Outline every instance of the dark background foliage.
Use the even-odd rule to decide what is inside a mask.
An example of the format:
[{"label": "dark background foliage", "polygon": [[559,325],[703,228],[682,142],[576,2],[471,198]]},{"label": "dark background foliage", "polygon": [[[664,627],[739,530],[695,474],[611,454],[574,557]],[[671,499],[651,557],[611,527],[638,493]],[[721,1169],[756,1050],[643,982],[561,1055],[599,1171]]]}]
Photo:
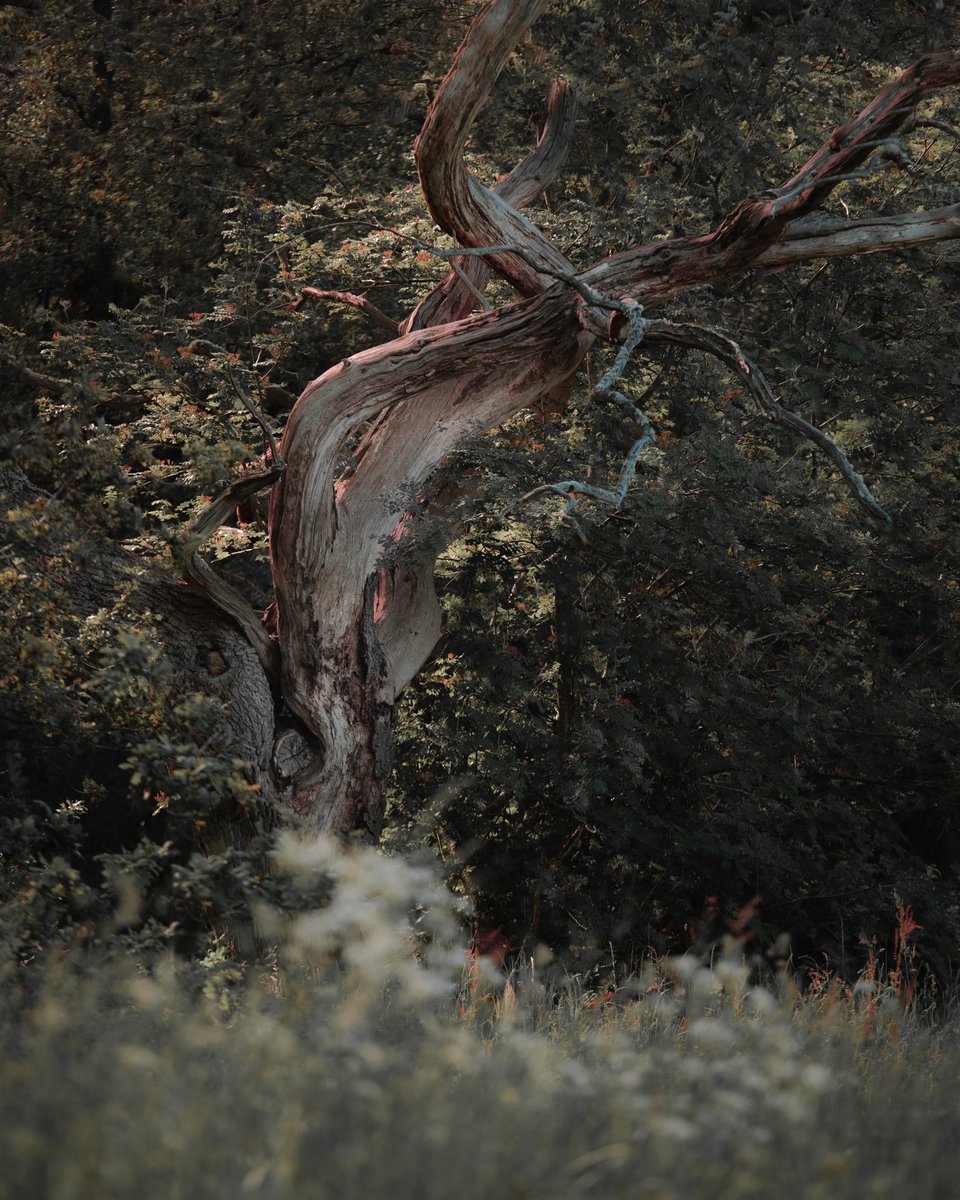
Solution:
[{"label": "dark background foliage", "polygon": [[[685,945],[712,896],[724,921],[759,894],[758,937],[790,932],[797,952],[854,970],[865,941],[886,939],[897,898],[915,907],[930,963],[951,975],[957,941],[957,607],[957,255],[950,246],[814,265],[686,296],[670,314],[721,326],[738,337],[788,404],[831,432],[896,516],[896,531],[882,535],[853,510],[825,463],[753,414],[732,378],[693,355],[640,354],[627,382],[661,435],[620,511],[582,504],[582,537],[559,518],[559,499],[501,512],[539,481],[614,477],[635,434],[623,415],[591,405],[586,384],[559,419],[533,413],[461,456],[463,532],[438,567],[449,623],[435,660],[402,705],[390,839],[429,843],[476,902],[478,928],[548,945],[581,963]],[[91,610],[76,587],[77,566],[126,553],[132,571],[164,568],[167,542],[218,485],[259,453],[258,431],[236,394],[250,391],[278,426],[305,381],[381,335],[354,312],[289,309],[303,285],[363,291],[395,317],[415,302],[444,269],[405,239],[436,237],[416,187],[409,147],[473,9],[473,4],[63,3],[1,7],[4,164],[0,172],[4,456],[41,491],[6,496],[0,577],[7,632],[0,654],[6,755],[0,786],[5,931],[29,953],[60,932],[152,941],[221,934],[269,884],[259,867],[268,832],[253,813],[242,761],[216,738],[208,699],[176,696],[151,646],[148,618],[130,603]],[[917,4],[613,2],[555,3],[516,52],[471,149],[474,169],[494,179],[532,144],[548,79],[563,75],[579,87],[582,114],[567,173],[533,214],[580,265],[629,244],[710,226],[743,195],[781,180],[899,69],[957,33],[951,8]],[[958,199],[957,145],[929,127],[910,135],[919,177],[890,170],[844,186],[835,200],[862,214],[930,207]],[[263,605],[270,601],[261,513],[251,511],[215,543],[219,566]],[[203,834],[211,812],[244,808],[253,842],[228,846]],[[953,122],[953,95],[927,112]],[[588,366],[595,381],[609,363],[601,348]]]}]

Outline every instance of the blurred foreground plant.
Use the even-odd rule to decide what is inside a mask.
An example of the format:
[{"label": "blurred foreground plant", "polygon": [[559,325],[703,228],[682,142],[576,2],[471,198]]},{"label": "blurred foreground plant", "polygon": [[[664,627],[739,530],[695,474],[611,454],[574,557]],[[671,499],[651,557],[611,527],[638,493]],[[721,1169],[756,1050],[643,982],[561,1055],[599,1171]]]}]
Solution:
[{"label": "blurred foreground plant", "polygon": [[289,838],[278,844],[273,869],[288,874],[313,902],[298,913],[259,912],[259,934],[277,938],[263,965],[246,970],[210,955],[199,972],[168,956],[135,969],[113,962],[91,971],[68,956],[49,962],[43,987],[35,991],[15,959],[0,966],[0,1198],[198,1198],[417,1197],[549,1197],[757,1198],[950,1195],[958,1163],[947,1136],[960,1116],[955,1084],[960,1062],[960,1023],[950,1014],[939,1023],[901,1012],[895,1037],[879,1018],[864,1037],[863,1005],[839,985],[808,997],[786,985],[780,997],[754,986],[733,958],[706,967],[691,956],[650,966],[629,989],[599,994],[535,957],[506,976],[489,957],[465,954],[458,939],[460,905],[424,866],[359,848]]}]

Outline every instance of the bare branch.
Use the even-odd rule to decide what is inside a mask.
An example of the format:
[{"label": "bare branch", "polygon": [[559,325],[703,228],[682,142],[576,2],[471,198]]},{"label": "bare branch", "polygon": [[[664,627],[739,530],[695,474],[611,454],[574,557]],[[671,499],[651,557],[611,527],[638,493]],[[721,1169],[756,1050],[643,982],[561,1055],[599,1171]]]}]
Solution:
[{"label": "bare branch", "polygon": [[883,216],[860,220],[840,218],[822,213],[813,213],[791,224],[780,239],[757,257],[753,265],[767,269],[775,269],[815,259],[858,255],[914,248],[960,237],[960,203],[939,209],[896,216]]},{"label": "bare branch", "polygon": [[928,118],[915,120],[912,128],[933,128],[945,133],[957,140],[960,140],[960,129],[947,123],[936,119]]},{"label": "bare branch", "polygon": [[[516,210],[533,202],[558,175],[563,165],[573,137],[577,105],[573,89],[567,84],[554,81],[548,97],[544,129],[534,150],[507,175],[496,183],[493,190]],[[402,332],[459,319],[469,314],[473,309],[475,296],[482,293],[488,278],[488,267],[481,260],[467,260],[421,302],[401,326]],[[479,181],[474,181],[477,188],[483,188]]]},{"label": "bare branch", "polygon": [[834,130],[827,142],[781,187],[745,201],[717,228],[716,241],[724,242],[734,235],[740,222],[751,219],[748,210],[758,205],[770,209],[777,204],[786,220],[792,220],[820,206],[835,184],[835,177],[843,177],[860,167],[872,154],[898,131],[913,124],[917,105],[925,96],[960,81],[960,58],[955,51],[944,51],[925,56],[905,71],[873,99],[856,117]]},{"label": "bare branch", "polygon": [[655,442],[656,435],[648,416],[614,387],[624,372],[633,352],[645,336],[648,324],[643,315],[643,308],[634,301],[624,301],[621,310],[627,322],[627,334],[612,366],[599,380],[592,393],[594,399],[614,402],[629,412],[640,424],[643,430],[641,437],[635,441],[625,460],[615,489],[605,489],[582,481],[570,480],[538,486],[501,512],[501,519],[514,508],[546,492],[557,494],[568,498],[561,517],[571,522],[581,538],[585,539],[582,528],[573,513],[582,495],[616,507],[622,505],[634,476],[641,451]]},{"label": "bare branch", "polygon": [[[869,514],[888,528],[892,527],[892,517],[876,501],[865,482],[833,439],[804,418],[780,404],[758,366],[748,358],[732,338],[711,328],[643,318],[641,306],[627,302],[628,330],[615,363],[594,388],[594,398],[612,400],[629,411],[642,425],[644,432],[631,449],[622,469],[616,489],[605,489],[581,481],[569,480],[540,486],[525,494],[517,503],[524,503],[548,491],[568,498],[562,516],[571,520],[582,537],[580,526],[571,515],[581,496],[587,496],[618,507],[622,504],[634,476],[639,454],[655,441],[655,433],[646,415],[613,387],[640,341],[663,342],[700,349],[717,357],[733,370],[745,385],[762,413],[767,418],[808,438],[833,460],[853,497]],[[516,505],[510,505],[503,515]]]},{"label": "bare branch", "polygon": [[[839,127],[798,172],[779,187],[743,199],[713,231],[698,237],[682,237],[637,247],[604,259],[582,274],[583,280],[606,295],[633,295],[648,308],[663,303],[682,290],[736,276],[753,265],[774,265],[779,240],[790,237],[790,225],[818,209],[835,186],[855,173],[880,146],[887,146],[899,130],[911,127],[917,104],[927,95],[960,82],[960,55],[954,51],[941,51],[922,58],[878,94],[857,117]],[[940,224],[934,232],[926,222],[924,214],[918,214],[912,222],[925,224],[930,236],[908,240],[907,232],[885,244],[879,229],[875,229],[869,251],[957,236],[952,223]],[[799,261],[803,256],[796,250],[786,261]],[[837,249],[834,253],[863,253],[858,249]],[[821,241],[820,250],[829,254],[831,247]]]},{"label": "bare branch", "polygon": [[279,658],[277,650],[252,607],[239,592],[220,578],[198,552],[201,545],[226,523],[238,505],[252,496],[273,486],[282,476],[286,467],[276,442],[275,436],[263,414],[241,387],[228,364],[227,373],[235,394],[260,427],[264,437],[266,468],[243,475],[210,502],[186,532],[175,537],[171,544],[173,556],[184,577],[206,595],[208,599],[236,622],[255,650],[270,680],[275,684],[279,675]]},{"label": "bare branch", "polygon": [[546,236],[514,208],[504,196],[485,187],[467,170],[463,157],[469,133],[512,49],[546,5],[546,0],[493,0],[481,10],[467,34],[449,72],[437,92],[414,149],[424,195],[431,212],[440,227],[464,246],[495,245],[521,245],[529,251],[536,266],[512,253],[490,256],[490,266],[525,296],[539,294],[547,285],[540,274],[544,267],[561,271],[570,269],[566,259]]},{"label": "bare branch", "polygon": [[305,300],[336,302],[359,309],[369,316],[380,325],[396,335],[399,329],[399,324],[385,314],[364,296],[338,290],[317,289],[312,287],[303,287],[301,291],[301,298],[288,306],[290,311],[295,311],[301,308]]},{"label": "bare branch", "polygon": [[243,390],[239,385],[228,362],[227,373],[231,384],[236,395],[246,409],[254,418],[260,427],[264,437],[265,452],[269,454],[271,462],[281,471],[285,468],[272,430],[261,410]]},{"label": "bare branch", "polygon": [[492,306],[479,288],[470,278],[465,268],[458,263],[457,259],[459,255],[451,258],[451,267],[453,272],[480,307],[485,310],[489,310]]},{"label": "bare branch", "polygon": [[[632,299],[621,300],[608,298],[589,286],[572,268],[566,269],[547,268],[540,266],[542,274],[573,289],[589,306],[626,314],[630,305],[636,305]],[[457,258],[484,257],[509,253],[532,266],[538,263],[536,256],[527,249],[519,245],[511,244],[471,247],[441,248],[417,241],[418,249],[441,258],[453,260]]]},{"label": "bare branch", "polygon": [[518,210],[534,202],[557,177],[565,162],[573,138],[577,108],[576,95],[571,85],[558,81],[553,81],[547,99],[545,124],[535,149],[511,171],[495,184],[494,191],[504,200]]},{"label": "bare branch", "polygon": [[812,441],[834,461],[854,499],[873,517],[889,528],[893,525],[892,517],[877,503],[862,477],[853,467],[841,449],[827,434],[781,404],[773,394],[759,367],[747,357],[732,338],[713,329],[694,325],[685,325],[656,320],[647,323],[646,338],[650,341],[690,346],[714,355],[736,373],[754,399],[760,411],[769,419],[802,434]]}]

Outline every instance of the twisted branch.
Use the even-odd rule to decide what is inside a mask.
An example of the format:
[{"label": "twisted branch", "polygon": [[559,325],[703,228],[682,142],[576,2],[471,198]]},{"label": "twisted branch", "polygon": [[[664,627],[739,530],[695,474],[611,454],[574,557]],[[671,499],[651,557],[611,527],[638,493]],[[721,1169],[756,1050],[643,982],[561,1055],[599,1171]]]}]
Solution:
[{"label": "twisted branch", "polygon": [[423,190],[430,212],[443,230],[464,246],[521,245],[534,254],[533,262],[509,251],[488,255],[489,265],[523,296],[537,295],[545,289],[544,274],[568,269],[569,264],[557,247],[506,198],[481,184],[467,168],[464,155],[470,131],[511,51],[547,4],[547,0],[492,0],[476,17],[432,103],[413,149]]},{"label": "twisted branch", "polygon": [[201,514],[186,531],[173,538],[170,550],[183,577],[207,597],[214,605],[233,619],[252,645],[269,679],[276,682],[279,668],[277,649],[249,601],[236,589],[221,578],[199,554],[199,549],[226,521],[241,502],[272,486],[283,474],[282,462],[267,470],[254,472],[235,481],[208,504]]},{"label": "twisted branch", "polygon": [[[551,86],[547,101],[544,127],[536,146],[514,169],[496,183],[491,191],[503,201],[517,211],[532,203],[559,174],[564,163],[573,137],[577,107],[575,92],[570,85],[556,81]],[[400,328],[402,332],[459,319],[472,311],[475,299],[484,292],[490,269],[482,260],[468,257],[462,265],[454,261],[453,271],[414,310]],[[478,195],[484,195],[488,189],[474,178],[471,185]]]},{"label": "twisted branch", "polygon": [[271,428],[259,409],[240,387],[229,366],[228,374],[232,387],[243,405],[258,423],[264,436],[266,469],[251,472],[237,479],[211,501],[186,531],[175,536],[171,543],[171,552],[183,577],[206,596],[214,605],[233,619],[252,645],[272,685],[276,686],[279,676],[279,652],[249,601],[237,590],[220,577],[199,554],[200,547],[224,524],[242,502],[273,486],[283,476],[285,465]]},{"label": "twisted branch", "polygon": [[568,498],[560,517],[572,524],[583,541],[585,536],[579,522],[572,514],[583,495],[618,508],[622,505],[634,476],[639,457],[643,450],[655,442],[656,435],[648,416],[614,387],[622,375],[634,351],[646,334],[648,323],[644,318],[642,306],[629,299],[615,303],[627,322],[627,333],[612,366],[601,378],[591,392],[594,399],[612,402],[625,409],[641,426],[643,433],[634,443],[624,461],[616,489],[605,489],[582,481],[570,480],[540,486],[530,491],[500,513],[501,519],[513,509],[546,492],[554,493]]},{"label": "twisted branch", "polygon": [[853,497],[860,506],[888,529],[893,526],[893,518],[876,501],[862,477],[854,468],[836,442],[821,430],[796,413],[783,406],[774,395],[759,367],[747,357],[732,338],[712,328],[655,320],[647,323],[646,337],[650,341],[689,346],[711,354],[723,361],[738,376],[754,399],[761,413],[769,419],[808,438],[833,460]]}]

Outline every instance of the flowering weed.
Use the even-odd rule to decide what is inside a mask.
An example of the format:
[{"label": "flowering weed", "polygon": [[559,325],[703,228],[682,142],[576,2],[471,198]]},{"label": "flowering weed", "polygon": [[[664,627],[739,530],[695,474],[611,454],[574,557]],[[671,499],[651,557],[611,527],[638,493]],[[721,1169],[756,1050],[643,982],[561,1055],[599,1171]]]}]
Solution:
[{"label": "flowering weed", "polygon": [[[595,991],[534,958],[508,975],[494,956],[464,951],[457,942],[457,904],[426,869],[362,849],[345,855],[326,843],[288,842],[282,844],[276,866],[329,896],[325,905],[292,917],[260,913],[261,933],[276,937],[276,947],[255,970],[209,959],[199,974],[167,960],[134,970],[109,965],[93,971],[62,960],[32,994],[20,966],[3,966],[0,1030],[6,1045],[0,1068],[0,1199],[117,1200],[166,1198],[296,1200],[334,1196],[341,1200],[471,1200],[492,1195],[557,1200],[591,1197],[673,1200],[948,1196],[960,1166],[953,1136],[959,1118],[960,1024],[949,1015],[936,1022],[917,1015],[908,939],[918,930],[908,907],[899,912],[894,970],[861,993],[822,973],[807,993],[785,985],[780,996],[755,986],[732,954],[708,969],[691,957],[649,964],[628,986]],[[886,994],[901,996],[894,1022],[880,1020]]]}]

